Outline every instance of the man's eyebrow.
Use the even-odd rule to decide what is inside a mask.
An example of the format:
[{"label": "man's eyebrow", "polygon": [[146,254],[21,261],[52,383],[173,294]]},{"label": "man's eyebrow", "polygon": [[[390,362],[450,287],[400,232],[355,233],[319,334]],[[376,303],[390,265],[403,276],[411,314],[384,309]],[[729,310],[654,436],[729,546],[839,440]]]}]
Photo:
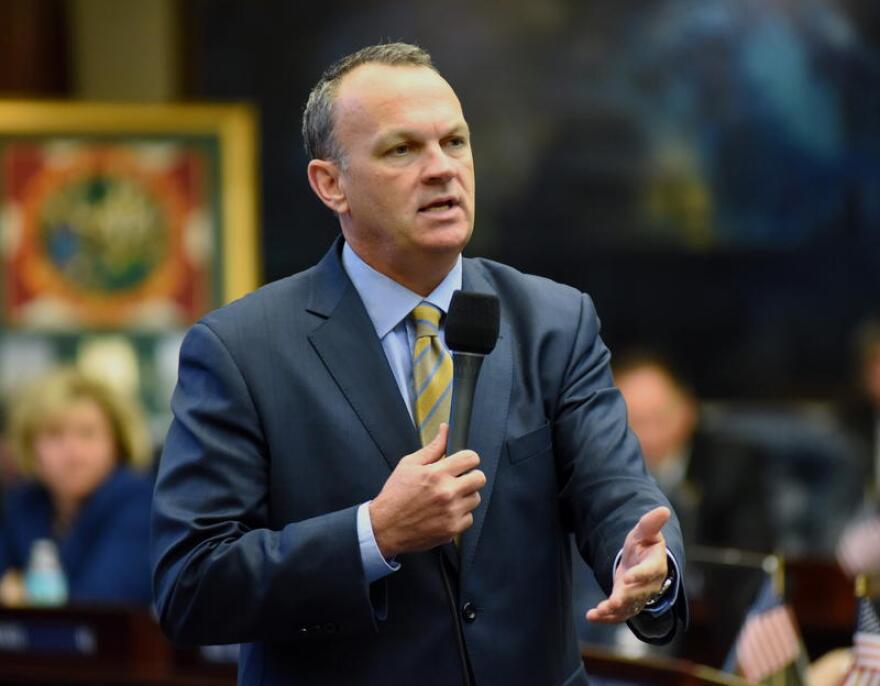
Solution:
[{"label": "man's eyebrow", "polygon": [[444,134],[443,139],[452,135],[469,135],[469,128],[466,122],[463,121],[453,126]]},{"label": "man's eyebrow", "polygon": [[[381,134],[377,139],[376,145],[380,147],[383,145],[403,140],[420,139],[423,134],[415,130],[402,128],[403,129],[394,129]],[[454,135],[469,135],[469,129],[466,122],[461,122],[449,128],[441,137],[444,139]]]}]

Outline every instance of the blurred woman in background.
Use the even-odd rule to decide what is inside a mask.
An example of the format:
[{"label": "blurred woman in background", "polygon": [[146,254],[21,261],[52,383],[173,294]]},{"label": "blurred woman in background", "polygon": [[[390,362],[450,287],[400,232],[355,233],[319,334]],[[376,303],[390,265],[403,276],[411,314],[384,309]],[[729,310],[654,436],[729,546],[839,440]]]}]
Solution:
[{"label": "blurred woman in background", "polygon": [[0,525],[0,585],[5,602],[40,601],[39,592],[29,587],[28,568],[52,566],[52,555],[63,574],[59,602],[109,602],[149,604],[151,600],[148,554],[149,515],[152,490],[152,480],[136,471],[136,466],[145,466],[151,455],[148,433],[139,410],[104,383],[73,369],[60,369],[35,382],[11,407],[10,437],[24,478],[4,495]]}]

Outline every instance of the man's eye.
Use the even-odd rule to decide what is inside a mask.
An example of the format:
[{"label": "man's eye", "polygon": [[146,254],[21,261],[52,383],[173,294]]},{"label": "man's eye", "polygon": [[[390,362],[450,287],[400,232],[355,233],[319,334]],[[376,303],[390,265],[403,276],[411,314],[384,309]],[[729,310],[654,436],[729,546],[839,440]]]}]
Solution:
[{"label": "man's eye", "polygon": [[410,152],[410,146],[407,144],[401,144],[392,148],[389,152],[390,155],[395,156],[402,156]]}]

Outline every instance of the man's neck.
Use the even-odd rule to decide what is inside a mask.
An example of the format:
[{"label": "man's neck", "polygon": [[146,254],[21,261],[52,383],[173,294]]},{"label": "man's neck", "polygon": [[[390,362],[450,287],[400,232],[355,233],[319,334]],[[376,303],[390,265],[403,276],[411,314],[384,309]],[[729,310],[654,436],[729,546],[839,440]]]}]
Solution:
[{"label": "man's neck", "polygon": [[449,273],[455,264],[455,258],[448,264],[444,263],[439,269],[436,264],[426,265],[424,269],[413,270],[409,271],[397,270],[387,273],[383,272],[387,276],[411,291],[425,297],[432,293]]},{"label": "man's neck", "polygon": [[348,243],[352,249],[362,261],[376,271],[388,277],[409,290],[422,296],[426,296],[433,292],[452,270],[458,260],[459,252],[451,255],[443,254],[430,255],[428,259],[410,260],[400,260],[384,259],[358,246]]}]

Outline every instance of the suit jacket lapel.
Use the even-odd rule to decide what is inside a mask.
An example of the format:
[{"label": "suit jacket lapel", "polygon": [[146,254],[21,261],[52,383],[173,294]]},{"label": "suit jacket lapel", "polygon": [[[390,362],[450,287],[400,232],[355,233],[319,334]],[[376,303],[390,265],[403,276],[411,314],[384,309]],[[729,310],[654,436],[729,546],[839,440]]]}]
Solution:
[{"label": "suit jacket lapel", "polygon": [[342,243],[340,238],[312,273],[312,294],[306,309],[325,320],[309,336],[310,342],[376,444],[391,469],[395,467],[400,458],[420,448],[420,441],[400,393],[373,325],[356,290],[342,268],[339,255]]},{"label": "suit jacket lapel", "polygon": [[[391,468],[395,467],[400,458],[420,448],[420,440],[392,374],[374,327],[356,291],[341,266],[340,255],[342,243],[340,238],[311,274],[313,290],[306,310],[325,320],[308,336],[311,343]],[[512,337],[502,308],[500,337],[494,350],[484,361],[476,388],[470,432],[469,446],[479,454],[487,482],[481,493],[481,503],[474,513],[474,525],[462,535],[460,551],[451,543],[441,547],[448,560],[463,574],[472,563],[490,502],[503,445],[512,381]],[[463,267],[463,286],[465,290],[495,293],[476,262],[465,259]]]},{"label": "suit jacket lapel", "polygon": [[[470,448],[477,452],[481,460],[480,468],[486,475],[487,483],[481,491],[481,503],[474,512],[474,524],[461,537],[461,574],[465,574],[473,562],[487,511],[490,504],[500,457],[503,449],[512,383],[513,363],[512,336],[502,302],[500,335],[495,348],[484,360],[476,388],[468,444]],[[494,288],[484,276],[478,262],[465,260],[463,266],[463,289],[495,294]]]}]

